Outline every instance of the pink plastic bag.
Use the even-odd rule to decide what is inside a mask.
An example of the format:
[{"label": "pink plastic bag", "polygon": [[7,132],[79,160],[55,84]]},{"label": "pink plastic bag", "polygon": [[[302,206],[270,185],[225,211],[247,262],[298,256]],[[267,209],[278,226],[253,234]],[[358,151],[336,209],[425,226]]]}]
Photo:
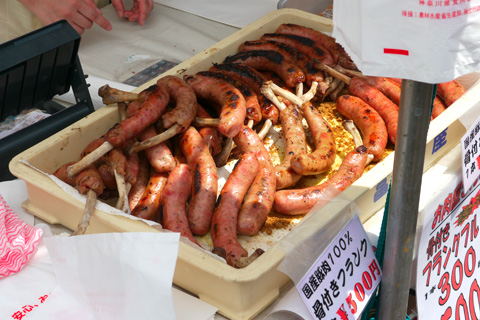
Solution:
[{"label": "pink plastic bag", "polygon": [[42,230],[27,224],[20,219],[7,204],[4,199],[0,195],[0,278],[8,276],[21,270],[31,257],[42,235]]}]

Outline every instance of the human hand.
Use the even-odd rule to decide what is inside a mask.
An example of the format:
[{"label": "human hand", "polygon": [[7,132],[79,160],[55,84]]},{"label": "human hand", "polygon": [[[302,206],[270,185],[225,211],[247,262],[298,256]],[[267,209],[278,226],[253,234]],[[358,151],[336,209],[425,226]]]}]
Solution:
[{"label": "human hand", "polygon": [[27,9],[37,16],[40,21],[45,25],[64,19],[68,21],[71,26],[81,35],[84,31],[92,27],[94,22],[99,25],[99,26],[108,31],[112,29],[112,25],[102,14],[93,0],[64,0],[60,1],[56,0],[19,0]]},{"label": "human hand", "polygon": [[112,4],[117,13],[120,18],[125,18],[131,21],[138,21],[140,25],[144,25],[145,20],[154,7],[153,0],[133,0],[133,7],[129,10],[125,10],[122,0],[111,0]]}]

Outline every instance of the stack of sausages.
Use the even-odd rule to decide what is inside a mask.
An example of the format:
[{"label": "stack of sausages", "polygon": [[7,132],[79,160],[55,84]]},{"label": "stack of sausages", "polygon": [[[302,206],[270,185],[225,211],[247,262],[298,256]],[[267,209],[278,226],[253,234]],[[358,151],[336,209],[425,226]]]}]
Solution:
[{"label": "stack of sausages", "polygon": [[[85,147],[77,163],[64,166],[55,173],[62,180],[72,183],[85,168],[94,168],[97,179],[101,179],[105,192],[96,191],[102,199],[121,197],[119,176],[126,180],[125,206],[116,206],[135,216],[158,222],[166,229],[177,232],[199,246],[196,236],[211,235],[214,252],[225,258],[228,264],[237,268],[244,267],[253,260],[238,241],[237,235],[255,235],[260,231],[272,211],[288,215],[306,214],[318,201],[328,201],[325,191],[333,188],[340,193],[362,175],[368,162],[368,154],[375,162],[382,161],[387,144],[395,144],[399,94],[401,86],[394,79],[367,77],[362,75],[340,45],[331,37],[315,30],[294,24],[283,24],[273,33],[265,34],[259,39],[247,41],[239,47],[239,52],[203,71],[182,77],[165,76],[137,95],[115,91],[101,92],[104,102],[126,105],[125,118],[103,135]],[[330,171],[337,156],[335,137],[329,123],[323,117],[315,103],[329,100],[337,103],[337,109],[344,118],[353,120],[362,133],[363,144],[346,155],[332,177],[320,185],[307,188],[296,188],[301,177],[316,175]],[[285,156],[281,164],[274,164],[262,137],[271,125],[281,126],[285,143]],[[453,103],[465,90],[456,82],[438,85],[439,100],[446,107]],[[218,157],[222,153],[237,161],[223,188],[219,190],[217,171]],[[279,97],[265,93],[274,87],[286,94]],[[313,138],[313,152],[307,152],[307,136]],[[255,251],[255,257],[262,253]]]}]

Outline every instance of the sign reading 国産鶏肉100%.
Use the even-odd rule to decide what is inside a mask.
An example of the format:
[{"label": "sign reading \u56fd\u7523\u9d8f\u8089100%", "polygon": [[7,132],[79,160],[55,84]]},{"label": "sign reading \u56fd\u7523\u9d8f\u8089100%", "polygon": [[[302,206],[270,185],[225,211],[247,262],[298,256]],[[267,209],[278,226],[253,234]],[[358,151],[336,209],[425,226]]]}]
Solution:
[{"label": "sign reading \u56fd\u7523\u9d8f\u8089100%", "polygon": [[359,218],[355,216],[342,230],[312,266],[296,286],[299,293],[314,319],[343,320],[359,318],[369,299],[374,294],[382,276],[381,270]]}]

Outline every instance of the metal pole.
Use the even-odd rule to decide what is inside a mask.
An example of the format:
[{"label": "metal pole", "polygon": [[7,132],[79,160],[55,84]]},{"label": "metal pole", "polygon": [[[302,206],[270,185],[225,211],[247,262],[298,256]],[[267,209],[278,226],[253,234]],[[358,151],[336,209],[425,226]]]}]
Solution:
[{"label": "metal pole", "polygon": [[380,292],[380,300],[378,314],[380,320],[405,320],[407,310],[416,227],[426,145],[426,140],[430,118],[430,108],[432,101],[434,85],[408,80],[403,80],[395,152],[393,173],[389,204],[383,267],[383,277]]}]

